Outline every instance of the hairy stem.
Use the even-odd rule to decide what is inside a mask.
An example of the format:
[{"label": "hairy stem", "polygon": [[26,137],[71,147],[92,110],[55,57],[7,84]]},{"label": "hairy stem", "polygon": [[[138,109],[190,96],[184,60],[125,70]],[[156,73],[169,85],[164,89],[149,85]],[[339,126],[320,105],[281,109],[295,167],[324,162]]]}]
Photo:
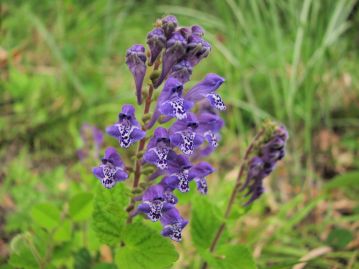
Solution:
[{"label": "hairy stem", "polygon": [[[264,132],[263,128],[261,131],[257,133],[257,134],[247,149],[243,158],[237,177],[235,185],[233,189],[230,197],[228,201],[226,209],[224,214],[224,218],[216,233],[214,238],[210,246],[210,252],[213,253],[224,231],[226,225],[226,221],[228,218],[230,214],[235,201],[239,190],[241,186],[241,179],[243,175],[249,158],[254,148],[255,144],[262,135]],[[208,265],[207,262],[203,262],[202,266],[201,264],[201,269],[206,269]]]}]

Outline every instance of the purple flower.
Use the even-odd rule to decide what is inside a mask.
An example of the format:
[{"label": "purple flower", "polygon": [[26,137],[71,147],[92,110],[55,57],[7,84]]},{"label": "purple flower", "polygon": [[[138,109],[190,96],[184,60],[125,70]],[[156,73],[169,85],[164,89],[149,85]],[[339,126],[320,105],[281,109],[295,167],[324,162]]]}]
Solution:
[{"label": "purple flower", "polygon": [[117,182],[125,180],[129,176],[124,170],[124,165],[119,155],[113,147],[106,148],[105,157],[102,159],[102,164],[98,167],[93,168],[93,172],[96,177],[100,180],[104,187],[108,188],[112,188]]},{"label": "purple flower", "polygon": [[196,182],[197,186],[197,190],[202,194],[207,194],[208,188],[206,178],[209,174],[211,174],[215,171],[211,165],[209,163],[205,162],[201,162],[192,167],[189,173],[189,178],[194,180]]},{"label": "purple flower", "polygon": [[221,98],[218,94],[214,92],[221,86],[224,81],[224,79],[218,75],[216,74],[210,73],[206,75],[206,76],[203,80],[195,85],[185,96],[185,100],[188,100],[194,102],[200,101],[204,99],[207,99],[212,106],[219,110],[223,110],[227,109]]},{"label": "purple flower", "polygon": [[172,71],[170,75],[170,77],[176,78],[179,81],[184,84],[185,83],[189,81],[192,74],[192,66],[189,61],[186,60],[182,60],[175,65],[173,66]]},{"label": "purple flower", "polygon": [[175,16],[170,15],[165,17],[161,20],[162,24],[162,28],[167,38],[169,38],[175,30],[178,24],[177,20]]},{"label": "purple flower", "polygon": [[153,64],[162,50],[166,45],[166,38],[164,32],[161,28],[156,28],[149,32],[149,33],[147,37],[147,43],[150,49],[151,55],[151,57],[149,63],[151,65]]},{"label": "purple flower", "polygon": [[143,45],[134,45],[127,50],[126,59],[126,63],[128,66],[134,78],[136,87],[136,93],[138,105],[142,103],[142,86],[143,82],[146,72],[146,58],[145,49]]},{"label": "purple flower", "polygon": [[188,192],[189,190],[189,183],[193,178],[189,177],[192,165],[187,157],[183,155],[178,155],[174,158],[170,158],[168,161],[168,166],[167,173],[168,171],[168,176],[163,179],[162,184],[166,184],[170,189],[177,189],[181,192]]},{"label": "purple flower", "polygon": [[183,88],[183,84],[178,80],[174,78],[170,77],[166,82],[162,91],[158,98],[156,107],[152,118],[148,124],[146,128],[151,128],[155,123],[161,114],[171,117],[175,117],[178,119],[183,119],[187,117],[186,112],[192,108],[193,104],[191,101],[185,100],[182,97]]},{"label": "purple flower", "polygon": [[132,144],[144,138],[146,133],[142,130],[141,130],[140,126],[135,117],[135,108],[131,105],[123,105],[121,114],[119,112],[119,122],[107,128],[106,131],[108,134],[118,139],[121,147],[128,148]]},{"label": "purple flower", "polygon": [[146,214],[150,220],[155,222],[156,221],[160,219],[164,212],[165,212],[174,206],[173,205],[172,203],[167,202],[164,192],[164,187],[161,185],[154,185],[146,190],[142,197],[142,202],[138,207],[138,211]]},{"label": "purple flower", "polygon": [[198,129],[199,123],[196,117],[193,113],[188,113],[186,119],[176,121],[169,130],[170,132],[170,137],[171,143],[180,148],[180,149],[184,154],[189,155],[193,154],[194,150],[200,146],[204,141],[203,137],[199,134]]},{"label": "purple flower", "polygon": [[160,220],[162,225],[163,225],[163,229],[161,233],[164,236],[169,237],[173,240],[178,242],[181,241],[182,237],[182,231],[185,227],[187,225],[188,221],[187,221],[181,217],[177,209],[176,208],[172,208],[166,212],[161,218]]},{"label": "purple flower", "polygon": [[219,132],[222,127],[223,127],[224,123],[222,119],[216,114],[211,113],[207,112],[203,112],[198,115],[199,126],[198,130],[201,135],[207,140],[208,144],[207,148],[204,149],[203,154],[207,155],[213,151],[218,145],[218,141],[220,140],[220,136]]},{"label": "purple flower", "polygon": [[161,127],[157,127],[155,131],[153,136],[150,140],[148,144],[147,149],[143,157],[143,160],[148,163],[154,164],[155,165],[160,169],[166,169],[168,166],[167,162],[168,160],[169,154],[172,150],[172,148],[170,144],[170,140],[169,135],[167,129]]},{"label": "purple flower", "polygon": [[190,63],[193,66],[197,65],[202,59],[207,57],[209,54],[211,50],[211,48],[210,44],[199,36],[197,35],[191,35],[188,39],[187,49],[186,58]]},{"label": "purple flower", "polygon": [[160,76],[157,80],[154,85],[156,89],[160,84],[161,84],[174,65],[180,61],[182,59],[186,52],[186,46],[187,42],[180,32],[174,32],[172,36],[168,39],[166,45],[166,49],[163,55],[162,60],[162,71]]}]

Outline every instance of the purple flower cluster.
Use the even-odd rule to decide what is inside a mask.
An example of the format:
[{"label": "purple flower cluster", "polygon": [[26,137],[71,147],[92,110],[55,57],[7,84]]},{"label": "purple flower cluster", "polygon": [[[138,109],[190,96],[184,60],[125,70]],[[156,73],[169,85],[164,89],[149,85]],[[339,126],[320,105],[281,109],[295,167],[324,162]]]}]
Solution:
[{"label": "purple flower cluster", "polygon": [[242,191],[248,187],[248,190],[245,196],[250,196],[249,200],[246,203],[246,205],[250,205],[252,203],[262,195],[264,191],[263,183],[263,179],[271,173],[275,167],[278,161],[284,158],[285,154],[285,148],[286,142],[288,138],[288,133],[284,126],[280,126],[275,129],[273,133],[259,148],[257,156],[254,156],[249,162],[249,166],[247,175],[246,180],[244,184],[239,191]]},{"label": "purple flower cluster", "polygon": [[[134,77],[138,104],[142,103],[142,87],[146,77],[150,78],[149,84],[152,89],[157,89],[163,84],[153,111],[141,126],[135,116],[135,108],[131,105],[124,105],[119,115],[118,122],[106,129],[107,133],[117,139],[121,147],[127,148],[136,142],[141,140],[140,147],[148,142],[147,147],[141,155],[140,165],[155,165],[155,172],[147,177],[147,181],[150,186],[136,199],[141,202],[132,216],[141,213],[145,215],[152,221],[160,221],[163,226],[162,235],[167,236],[176,241],[181,241],[181,232],[188,222],[181,217],[176,207],[178,200],[173,191],[190,192],[190,182],[194,180],[199,194],[206,194],[208,189],[206,177],[215,171],[209,163],[200,160],[211,153],[218,145],[220,137],[219,133],[224,124],[218,111],[224,111],[226,107],[217,91],[224,81],[219,75],[211,73],[207,74],[204,79],[186,91],[185,84],[190,80],[194,66],[210,54],[211,46],[203,38],[204,32],[200,26],[179,27],[177,20],[174,16],[166,16],[147,36],[147,42],[149,49],[147,53],[143,45],[135,45],[128,49],[126,56],[126,62]],[[109,148],[99,167],[94,168],[93,172],[106,188],[111,188],[119,181],[126,179],[127,175],[120,157],[114,148]],[[168,129],[160,126],[154,129],[152,137],[145,139],[146,133],[156,125],[168,122],[174,120]],[[152,102],[151,95],[146,101],[146,108],[148,100]],[[145,72],[151,72],[148,77]],[[156,70],[161,67],[160,73]]]}]

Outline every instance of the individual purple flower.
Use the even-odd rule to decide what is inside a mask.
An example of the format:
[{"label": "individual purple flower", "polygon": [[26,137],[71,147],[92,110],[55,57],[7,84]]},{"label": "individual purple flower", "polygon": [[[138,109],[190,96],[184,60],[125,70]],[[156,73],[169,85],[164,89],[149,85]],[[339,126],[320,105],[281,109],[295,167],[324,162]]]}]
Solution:
[{"label": "individual purple flower", "polygon": [[202,59],[207,57],[211,51],[211,47],[209,43],[199,36],[197,35],[192,34],[188,39],[186,58],[191,65],[192,66],[194,66],[198,64]]},{"label": "individual purple flower", "polygon": [[143,82],[146,72],[146,58],[145,49],[143,45],[140,45],[136,44],[131,47],[127,50],[126,59],[126,63],[128,66],[134,78],[136,87],[136,93],[138,105],[142,103],[142,88]]},{"label": "individual purple flower", "polygon": [[119,114],[119,122],[107,128],[106,131],[108,134],[118,139],[121,147],[128,148],[132,144],[144,138],[145,137],[145,133],[141,128],[135,117],[135,111],[134,106],[126,104],[128,105],[123,105],[122,110]]},{"label": "individual purple flower", "polygon": [[149,63],[151,65],[153,64],[162,50],[166,45],[166,38],[163,29],[159,28],[155,28],[155,29],[148,33],[147,38],[147,43],[150,49],[151,55]]},{"label": "individual purple flower", "polygon": [[143,157],[143,160],[148,163],[154,164],[157,168],[162,169],[166,169],[168,166],[167,160],[168,161],[169,154],[172,150],[172,147],[170,143],[170,139],[169,137],[168,130],[162,127],[158,127],[154,132],[153,136],[150,140],[148,144],[147,149]]},{"label": "individual purple flower", "polygon": [[169,130],[170,132],[170,137],[171,143],[179,148],[184,154],[189,155],[193,154],[194,150],[202,144],[204,140],[200,134],[198,129],[199,123],[196,117],[193,113],[188,113],[186,119],[176,121]]},{"label": "individual purple flower", "polygon": [[106,151],[101,165],[97,167],[93,168],[93,172],[96,177],[100,180],[104,187],[109,189],[113,187],[117,182],[122,181],[128,178],[128,174],[124,170],[124,166],[123,162],[120,157],[120,156],[113,147],[109,147]]},{"label": "individual purple flower", "polygon": [[187,113],[193,106],[193,102],[183,99],[182,95],[183,89],[183,84],[178,80],[174,78],[170,77],[166,82],[162,91],[158,98],[156,107],[153,115],[151,121],[147,124],[147,128],[151,128],[155,123],[158,119],[161,114],[171,117],[175,117],[178,119],[183,119],[187,117]]},{"label": "individual purple flower", "polygon": [[207,155],[213,151],[218,145],[219,139],[220,141],[220,136],[219,132],[222,127],[223,127],[224,123],[224,121],[216,114],[211,113],[207,112],[201,112],[203,113],[199,113],[198,117],[199,125],[198,132],[207,140],[208,144],[207,148],[204,149],[203,154]]},{"label": "individual purple flower", "polygon": [[194,178],[190,178],[189,176],[192,165],[187,157],[183,155],[177,155],[176,158],[170,158],[168,161],[168,166],[167,173],[168,171],[168,176],[163,179],[162,184],[166,184],[169,188],[173,189],[177,189],[181,192],[188,192],[189,190],[189,182]]},{"label": "individual purple flower", "polygon": [[170,77],[176,78],[178,80],[183,84],[184,84],[189,81],[192,74],[192,66],[189,61],[185,60],[181,60],[181,61],[174,65],[171,72]]},{"label": "individual purple flower", "polygon": [[206,76],[203,80],[198,83],[190,90],[188,92],[185,96],[185,100],[188,100],[194,102],[201,101],[199,100],[207,99],[212,106],[219,110],[225,110],[226,108],[225,104],[224,104],[220,95],[216,94],[215,91],[223,84],[224,80],[223,78],[216,74],[210,73],[206,75]]},{"label": "individual purple flower", "polygon": [[161,19],[162,24],[162,28],[167,38],[169,38],[175,30],[178,24],[177,20],[175,16],[170,15],[165,17]]},{"label": "individual purple flower", "polygon": [[180,32],[174,32],[171,37],[167,40],[166,47],[166,49],[163,55],[162,60],[162,71],[160,77],[155,81],[154,86],[156,89],[163,81],[166,77],[169,72],[171,71],[172,67],[182,59],[186,52],[186,48],[187,42]]},{"label": "individual purple flower", "polygon": [[150,187],[146,190],[142,197],[142,202],[138,207],[138,211],[146,214],[149,219],[154,222],[159,220],[163,214],[165,212],[173,207],[172,203],[167,202],[166,198],[167,198],[164,193],[164,188],[163,186],[158,184]]},{"label": "individual purple flower", "polygon": [[164,213],[160,220],[162,225],[163,225],[163,229],[161,233],[162,235],[170,238],[173,240],[178,242],[182,240],[182,231],[188,223],[188,221],[182,218],[179,213],[177,209],[174,207]]},{"label": "individual purple flower", "polygon": [[208,188],[206,177],[207,176],[215,171],[211,165],[209,163],[205,162],[201,162],[192,167],[189,173],[189,179],[194,179],[194,182],[195,180],[197,186],[197,190],[202,194],[207,194]]}]

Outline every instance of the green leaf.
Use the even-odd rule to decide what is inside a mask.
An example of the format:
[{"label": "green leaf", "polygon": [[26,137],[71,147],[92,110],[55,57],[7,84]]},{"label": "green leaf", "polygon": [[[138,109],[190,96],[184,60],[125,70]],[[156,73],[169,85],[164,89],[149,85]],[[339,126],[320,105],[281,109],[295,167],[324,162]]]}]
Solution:
[{"label": "green leaf", "polygon": [[213,204],[209,202],[207,197],[201,197],[201,199],[194,199],[193,203],[191,225],[191,235],[194,243],[198,248],[203,249],[208,249],[214,237],[216,232],[220,225],[220,213],[218,209]]},{"label": "green leaf", "polygon": [[208,260],[208,262],[213,268],[222,269],[239,269],[237,268],[244,269],[257,269],[256,265],[250,252],[246,246],[240,245],[234,246],[223,246],[218,249],[213,256],[213,258]]},{"label": "green leaf", "polygon": [[93,206],[92,202],[93,200],[93,195],[90,193],[83,192],[85,193],[80,193],[76,195],[70,200],[69,205],[69,211],[70,215],[74,221],[82,221],[87,219],[91,217]]},{"label": "green leaf", "polygon": [[72,233],[71,235],[72,229],[72,225],[70,221],[68,219],[67,221],[63,222],[61,226],[59,226],[54,234],[54,240],[57,242],[61,242],[70,241],[72,238]]},{"label": "green leaf", "polygon": [[353,239],[353,235],[351,231],[344,229],[338,228],[336,228],[332,230],[328,236],[327,240],[326,240],[329,245],[335,248],[340,249],[344,249]]},{"label": "green leaf", "polygon": [[113,245],[120,242],[121,237],[123,228],[125,224],[127,216],[125,209],[128,204],[129,200],[129,192],[126,187],[122,184],[118,184],[112,189],[106,189],[101,186],[98,190],[95,196],[94,203],[94,207],[92,216],[93,220],[93,228],[97,236],[101,242],[111,245]]},{"label": "green leaf", "polygon": [[91,269],[116,269],[118,268],[115,264],[105,263],[100,263],[96,265]]},{"label": "green leaf", "polygon": [[92,261],[91,256],[88,250],[84,248],[82,248],[74,254],[74,268],[77,269],[86,269],[91,267],[91,265]]},{"label": "green leaf", "polygon": [[32,209],[31,215],[35,223],[36,223],[41,227],[51,230],[58,226],[60,223],[60,212],[54,205],[46,203],[42,203],[44,204],[39,204],[34,206]]},{"label": "green leaf", "polygon": [[350,172],[343,174],[339,175],[335,177],[329,182],[324,186],[324,189],[328,191],[336,188],[351,187],[357,187],[359,184],[359,171],[353,171],[355,172]]},{"label": "green leaf", "polygon": [[178,255],[173,245],[169,239],[162,236],[145,225],[139,223],[135,223],[126,227],[123,240],[123,246],[116,251],[115,261],[119,268],[134,269],[140,269],[144,268],[149,269],[155,269],[170,268],[173,263],[178,259]]}]

